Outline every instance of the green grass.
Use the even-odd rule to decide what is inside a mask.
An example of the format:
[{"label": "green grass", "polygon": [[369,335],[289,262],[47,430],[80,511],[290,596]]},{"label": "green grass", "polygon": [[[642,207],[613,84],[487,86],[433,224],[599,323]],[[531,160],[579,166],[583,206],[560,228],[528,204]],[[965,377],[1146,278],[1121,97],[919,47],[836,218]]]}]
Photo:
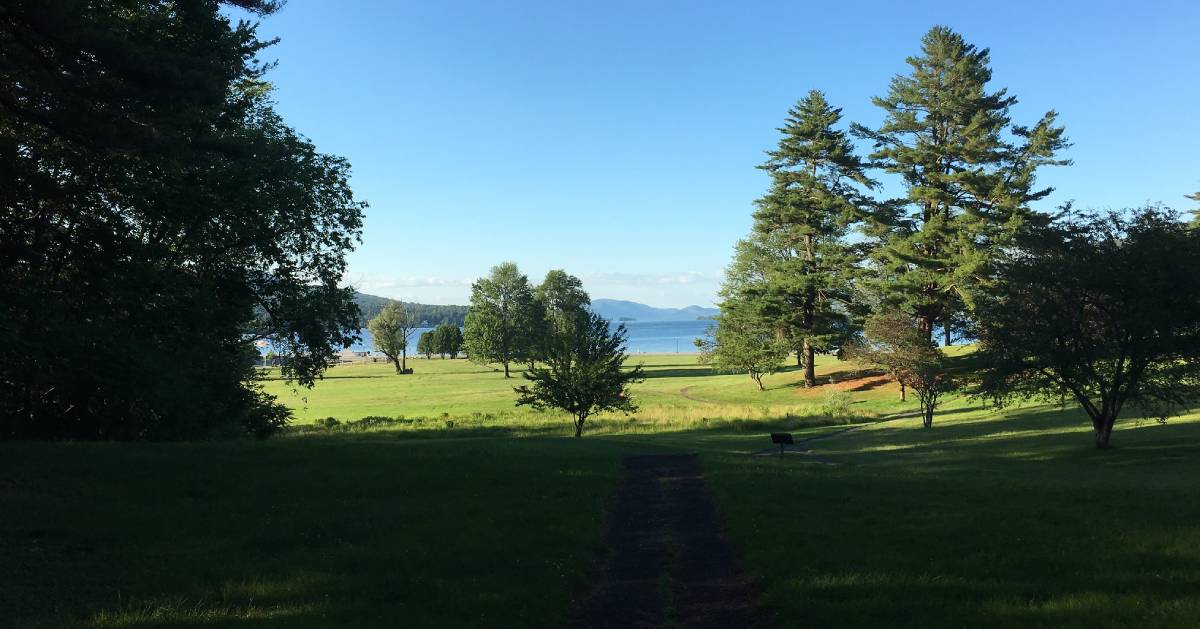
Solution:
[{"label": "green grass", "polygon": [[[266,389],[294,410],[296,425],[305,425],[329,416],[345,422],[368,416],[404,417],[412,430],[442,430],[450,419],[458,430],[485,429],[523,435],[569,435],[570,421],[565,414],[514,407],[513,387],[522,384],[521,367],[514,368],[514,378],[506,379],[497,371],[465,360],[409,359],[415,374],[399,376],[385,363],[335,366],[313,389],[299,388],[273,375],[263,383]],[[659,432],[668,429],[705,428],[733,423],[757,425],[791,419],[794,426],[820,419],[821,394],[803,389],[801,375],[794,367],[764,379],[767,391],[758,391],[749,376],[716,374],[706,366],[697,364],[695,355],[643,355],[630,360],[645,365],[647,380],[633,386],[633,395],[641,410],[629,417],[618,414],[600,415],[588,421],[587,433]],[[855,414],[860,417],[873,417],[879,407],[876,402],[895,393],[890,385],[859,394]],[[844,373],[843,367],[826,357],[823,372]]]},{"label": "green grass", "polygon": [[399,440],[372,434],[366,438],[293,438],[261,443],[141,444],[4,444],[0,451],[0,625],[7,627],[79,626],[124,627],[252,626],[257,627],[546,626],[560,623],[593,555],[604,504],[620,475],[615,444],[566,440]]},{"label": "green grass", "polygon": [[1110,452],[1094,451],[1088,422],[1076,409],[1033,404],[1000,414],[961,397],[950,397],[930,430],[920,429],[914,402],[899,404],[895,386],[828,361],[820,371],[848,394],[858,422],[894,418],[809,444],[834,466],[800,455],[755,458],[746,454],[769,446],[764,432],[784,425],[802,439],[844,429],[816,416],[824,393],[800,388],[796,370],[772,376],[761,394],[747,376],[715,375],[679,356],[646,357],[652,376],[634,392],[643,408],[636,418],[604,417],[583,440],[559,438],[570,430],[566,418],[510,408],[514,381],[462,361],[417,361],[417,376],[392,376],[382,367],[337,367],[298,410],[306,420],[331,415],[351,419],[373,414],[423,419],[391,431],[293,435],[262,443],[128,444],[0,444],[0,616],[11,626],[183,627],[466,626],[561,626],[573,595],[581,590],[601,529],[605,504],[619,479],[619,454],[633,450],[698,451],[731,540],[785,626],[914,627],[1009,626],[1200,626],[1200,414],[1177,418],[1164,425],[1129,417],[1118,424]]}]

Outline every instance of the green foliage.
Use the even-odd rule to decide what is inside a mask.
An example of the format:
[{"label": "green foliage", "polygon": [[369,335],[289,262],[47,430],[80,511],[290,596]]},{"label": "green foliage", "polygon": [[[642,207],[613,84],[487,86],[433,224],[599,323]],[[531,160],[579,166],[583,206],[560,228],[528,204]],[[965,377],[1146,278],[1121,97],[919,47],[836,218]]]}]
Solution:
[{"label": "green foliage", "polygon": [[1073,398],[1091,418],[1097,447],[1106,448],[1114,424],[1126,404],[1140,405],[1146,413],[1164,418],[1186,406],[1200,381],[1200,272],[1200,234],[1181,223],[1175,214],[1153,206],[1125,214],[1067,216],[1062,222],[1028,234],[1000,268],[1000,281],[981,304],[978,331],[984,370],[980,390],[999,404],[1029,396]]},{"label": "green foliage", "polygon": [[955,389],[957,384],[948,368],[945,355],[930,339],[928,334],[909,316],[894,311],[877,314],[868,319],[864,331],[864,338],[847,346],[845,352],[849,360],[883,368],[904,387],[911,389],[917,393],[922,409],[923,427],[931,428],[935,411],[943,395]]},{"label": "green foliage", "polygon": [[[1200,208],[1191,211],[1192,215],[1192,218],[1189,224],[1189,227],[1196,229],[1200,228]],[[1191,195],[1186,197],[1195,201],[1200,202],[1200,191]]]},{"label": "green foliage", "polygon": [[777,330],[753,311],[752,306],[742,302],[728,299],[721,304],[722,311],[704,339],[697,339],[696,344],[701,350],[700,361],[711,366],[717,372],[748,374],[760,391],[764,390],[763,377],[777,372],[788,353],[787,343],[779,338]]},{"label": "green foliage", "polygon": [[835,388],[830,388],[824,393],[820,408],[820,413],[825,416],[834,419],[839,419],[851,416],[851,406],[852,402],[850,394],[845,391]]},{"label": "green foliage", "polygon": [[425,331],[420,334],[418,338],[417,349],[418,353],[425,355],[426,359],[431,359],[433,354],[437,352],[434,340],[434,331]]},{"label": "green foliage", "polygon": [[458,353],[460,352],[463,344],[463,335],[461,329],[456,325],[448,323],[442,323],[433,332],[433,343],[434,351],[445,357],[448,353],[451,359],[457,358]]},{"label": "green foliage", "polygon": [[386,356],[394,365],[397,373],[407,373],[406,354],[410,336],[418,326],[401,302],[392,302],[387,306],[375,317],[368,322],[368,328],[372,336],[375,348]]},{"label": "green foliage", "polygon": [[540,317],[536,320],[537,330],[537,355],[540,357],[549,351],[547,344],[553,342],[555,334],[571,334],[573,327],[580,321],[583,314],[591,302],[589,295],[584,291],[581,280],[559,269],[555,269],[548,272],[542,283],[534,291],[534,298],[540,310]]},{"label": "green foliage", "polygon": [[[274,112],[259,56],[270,43],[258,40],[252,23],[231,24],[218,2],[156,3],[31,2],[5,3],[0,28],[0,169],[4,174],[0,197],[0,438],[136,439],[205,437],[218,425],[234,424],[254,433],[270,432],[285,411],[254,389],[248,344],[266,338],[283,357],[284,373],[305,386],[318,379],[335,350],[353,341],[358,316],[349,291],[339,287],[346,268],[345,255],[359,239],[363,207],[348,187],[349,165],[341,158],[322,154]],[[235,3],[265,16],[275,3],[240,0]]]},{"label": "green foliage", "polygon": [[643,370],[640,365],[625,370],[627,332],[623,323],[610,333],[609,322],[593,312],[578,310],[574,322],[552,332],[543,345],[543,366],[533,366],[522,375],[530,384],[515,387],[518,406],[527,405],[539,410],[553,408],[572,414],[576,437],[581,437],[586,419],[597,413],[609,411],[633,412],[637,409],[629,393],[629,385],[642,380]]},{"label": "green foliage", "polygon": [[1048,111],[1033,128],[1011,124],[1009,109],[1017,100],[1003,89],[991,92],[986,88],[992,77],[988,49],[979,49],[948,28],[938,26],[923,36],[921,55],[907,59],[912,73],[894,77],[887,96],[872,101],[886,114],[881,128],[874,130],[854,124],[854,133],[875,143],[871,159],[887,172],[902,176],[907,191],[903,198],[882,203],[876,208],[867,233],[881,242],[872,255],[879,271],[876,286],[888,307],[897,307],[918,320],[921,330],[929,335],[935,327],[957,319],[973,304],[975,292],[990,274],[990,265],[996,254],[1026,222],[1041,220],[1028,205],[1046,196],[1052,189],[1035,187],[1035,174],[1041,166],[1069,163],[1054,156],[1067,145],[1062,127],[1055,126],[1056,114]]},{"label": "green foliage", "polygon": [[[769,192],[757,201],[753,236],[738,249],[738,259],[728,275],[725,298],[754,303],[755,314],[788,338],[805,368],[807,386],[815,386],[814,353],[842,343],[850,327],[849,307],[851,296],[850,282],[858,273],[859,252],[845,240],[849,227],[859,219],[861,200],[855,184],[868,187],[872,185],[845,132],[836,128],[841,118],[841,110],[830,105],[821,92],[813,90],[790,110],[777,147],[761,167],[773,179]],[[746,281],[739,276],[751,268],[760,281]]]},{"label": "green foliage", "polygon": [[465,323],[463,347],[471,360],[481,364],[500,363],[503,367],[505,378],[510,377],[510,363],[529,361],[535,359],[537,340],[540,329],[541,311],[534,298],[533,290],[526,276],[520,273],[515,264],[506,262],[492,268],[488,277],[477,280],[472,287],[471,302]]}]

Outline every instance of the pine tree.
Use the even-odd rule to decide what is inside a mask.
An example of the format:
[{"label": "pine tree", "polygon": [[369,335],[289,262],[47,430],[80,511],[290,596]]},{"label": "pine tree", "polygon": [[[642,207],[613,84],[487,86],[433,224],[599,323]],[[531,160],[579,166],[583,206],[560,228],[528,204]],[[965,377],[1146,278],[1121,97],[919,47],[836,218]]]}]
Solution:
[{"label": "pine tree", "polygon": [[1040,166],[1068,164],[1054,155],[1068,145],[1052,109],[1032,128],[1012,125],[1008,108],[1018,101],[1003,89],[990,93],[986,87],[992,77],[988,49],[979,49],[948,28],[937,26],[923,37],[921,56],[907,58],[912,73],[893,77],[888,95],[872,101],[886,113],[883,125],[875,131],[854,124],[854,133],[875,142],[871,159],[886,172],[901,176],[907,190],[904,198],[880,205],[872,231],[883,242],[874,255],[882,273],[890,278],[883,288],[888,304],[916,318],[922,331],[931,335],[936,327],[961,316],[973,303],[973,292],[987,280],[995,253],[1025,224],[1042,219],[1028,205],[1048,195],[1053,188],[1035,188],[1035,173]]},{"label": "pine tree", "polygon": [[[855,250],[845,239],[851,225],[858,219],[858,186],[872,186],[846,132],[835,129],[841,118],[841,109],[831,106],[820,91],[813,90],[790,109],[777,148],[768,152],[769,159],[760,168],[771,174],[771,190],[757,201],[754,230],[765,283],[763,294],[763,315],[774,321],[781,336],[790,340],[797,352],[807,387],[815,384],[814,351],[831,346],[846,331],[850,279],[858,268]],[[749,245],[743,248],[743,256],[750,252]]]},{"label": "pine tree", "polygon": [[[1200,228],[1200,207],[1192,211],[1193,217],[1188,225],[1193,228]],[[1187,195],[1187,198],[1195,201],[1200,202],[1200,192],[1191,195]]]}]

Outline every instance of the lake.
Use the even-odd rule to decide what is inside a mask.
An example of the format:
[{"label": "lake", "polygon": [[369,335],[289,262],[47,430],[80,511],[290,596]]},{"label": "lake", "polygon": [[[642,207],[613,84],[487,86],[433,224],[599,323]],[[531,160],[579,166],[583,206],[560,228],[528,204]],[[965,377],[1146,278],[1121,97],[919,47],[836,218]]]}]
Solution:
[{"label": "lake", "polygon": [[[628,333],[627,351],[632,354],[661,353],[698,353],[694,343],[695,339],[703,336],[707,328],[712,322],[708,320],[688,320],[690,321],[625,322]],[[374,349],[369,331],[363,328],[360,332],[362,340],[351,347],[357,351],[368,351]],[[418,328],[410,338],[409,355],[416,355],[416,342],[422,332],[428,331],[432,328]],[[613,322],[612,327],[617,327]]]}]

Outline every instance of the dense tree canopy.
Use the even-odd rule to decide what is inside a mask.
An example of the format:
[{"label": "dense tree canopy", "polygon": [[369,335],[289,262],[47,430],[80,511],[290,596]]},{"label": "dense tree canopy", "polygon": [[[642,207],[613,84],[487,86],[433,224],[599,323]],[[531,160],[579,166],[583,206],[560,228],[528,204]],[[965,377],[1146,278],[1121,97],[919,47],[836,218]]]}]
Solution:
[{"label": "dense tree canopy", "polygon": [[[349,164],[321,153],[274,113],[259,54],[269,43],[257,39],[253,23],[231,23],[215,0],[188,2],[38,2],[17,0],[0,6],[0,192],[0,434],[0,438],[174,438],[203,436],[222,423],[262,435],[281,425],[288,414],[252,386],[253,340],[268,339],[283,357],[283,372],[303,384],[314,382],[335,350],[354,338],[357,314],[348,290],[338,287],[346,267],[345,256],[359,238],[363,206],[348,188]],[[242,0],[228,3],[266,15],[276,4]]]},{"label": "dense tree canopy", "polygon": [[872,185],[845,132],[836,128],[841,118],[841,110],[830,105],[821,92],[813,90],[789,111],[777,148],[768,152],[769,160],[760,167],[772,176],[769,192],[759,199],[754,217],[758,260],[765,278],[759,294],[739,294],[731,298],[758,301],[760,314],[775,323],[780,333],[791,340],[804,368],[806,386],[815,386],[815,351],[828,349],[843,340],[847,328],[851,281],[858,272],[858,250],[845,240],[850,227],[859,217],[862,200],[855,185]]},{"label": "dense tree canopy", "polygon": [[433,341],[434,351],[440,354],[443,358],[448,354],[452,360],[457,357],[461,350],[463,342],[463,335],[461,330],[458,326],[447,323],[442,323],[433,332]]},{"label": "dense tree canopy", "polygon": [[513,263],[503,263],[492,268],[489,276],[478,280],[473,285],[470,305],[465,325],[463,346],[470,359],[482,364],[497,363],[502,365],[505,378],[510,377],[510,363],[528,361],[535,358],[541,311],[535,300],[533,290],[528,280]]},{"label": "dense tree canopy", "polygon": [[1069,216],[1058,225],[1030,232],[1000,266],[1000,281],[980,304],[978,331],[983,362],[982,390],[999,403],[1026,396],[1074,399],[1091,418],[1097,447],[1107,448],[1114,424],[1127,404],[1140,405],[1145,413],[1164,418],[1186,404],[1200,382],[1200,272],[1200,234],[1187,228],[1175,214],[1151,206],[1129,214],[1113,213],[1096,216]]},{"label": "dense tree canopy", "polygon": [[992,257],[1026,221],[1039,220],[1028,205],[1046,196],[1052,189],[1036,187],[1035,175],[1040,166],[1068,163],[1055,155],[1068,144],[1052,110],[1031,128],[1011,124],[1009,109],[1017,101],[1004,90],[988,91],[991,75],[989,50],[977,48],[952,30],[938,26],[923,37],[921,55],[909,58],[910,74],[893,77],[887,96],[873,99],[886,116],[878,130],[855,125],[855,133],[875,143],[871,159],[886,172],[902,177],[906,192],[904,198],[877,204],[869,233],[882,241],[873,254],[885,280],[879,285],[889,307],[896,307],[916,318],[922,330],[931,335],[936,327],[955,320],[972,302],[975,290],[988,279]]}]

